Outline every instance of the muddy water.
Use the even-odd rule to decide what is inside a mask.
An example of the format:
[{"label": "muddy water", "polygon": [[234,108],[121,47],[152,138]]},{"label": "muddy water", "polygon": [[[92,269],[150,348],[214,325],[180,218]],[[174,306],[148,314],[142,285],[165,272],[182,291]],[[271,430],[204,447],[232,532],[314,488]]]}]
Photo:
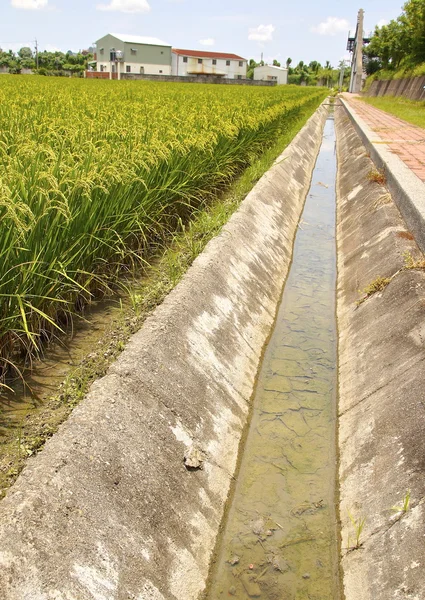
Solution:
[{"label": "muddy water", "polygon": [[272,336],[265,353],[254,399],[252,419],[246,441],[232,503],[229,509],[208,600],[260,598],[271,600],[326,600],[339,598],[337,567],[337,532],[335,507],[336,449],[335,432],[336,410],[336,331],[335,308],[336,257],[335,238],[335,186],[336,166],[334,124],[331,118],[326,123],[323,140],[310,189],[295,241],[293,261]]},{"label": "muddy water", "polygon": [[93,303],[86,319],[75,317],[72,335],[63,338],[60,342],[50,345],[47,349],[45,358],[34,363],[32,372],[25,372],[25,386],[20,378],[8,382],[12,389],[0,388],[0,450],[4,439],[8,439],[11,429],[19,430],[26,416],[42,407],[46,399],[57,391],[59,385],[70,372],[77,367],[84,356],[96,349],[97,344],[105,333],[122,315],[122,306],[118,298],[108,299]]}]

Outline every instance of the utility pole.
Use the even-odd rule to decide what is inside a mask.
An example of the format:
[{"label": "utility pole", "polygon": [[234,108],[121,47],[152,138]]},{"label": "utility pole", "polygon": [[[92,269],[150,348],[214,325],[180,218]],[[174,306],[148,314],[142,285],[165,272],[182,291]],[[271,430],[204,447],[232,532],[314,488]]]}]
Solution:
[{"label": "utility pole", "polygon": [[38,72],[39,66],[38,49],[38,43],[36,38],[35,40],[35,45],[36,63],[36,68]]},{"label": "utility pole", "polygon": [[364,37],[363,27],[364,15],[363,8],[358,11],[357,25],[354,37],[352,37],[350,32],[347,44],[347,51],[352,52],[351,69],[351,74],[349,90],[350,93],[357,93],[361,91],[362,85],[363,63],[363,47],[370,42],[370,37]]}]

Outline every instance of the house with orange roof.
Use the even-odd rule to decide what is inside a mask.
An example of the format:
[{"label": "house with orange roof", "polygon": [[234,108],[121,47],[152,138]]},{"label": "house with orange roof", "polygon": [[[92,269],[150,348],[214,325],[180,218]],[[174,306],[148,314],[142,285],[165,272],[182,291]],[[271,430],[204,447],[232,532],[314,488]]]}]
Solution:
[{"label": "house with orange roof", "polygon": [[172,75],[179,76],[210,76],[221,77],[229,79],[246,79],[247,71],[247,59],[235,54],[218,52],[182,49],[172,48],[172,62],[171,69]]}]

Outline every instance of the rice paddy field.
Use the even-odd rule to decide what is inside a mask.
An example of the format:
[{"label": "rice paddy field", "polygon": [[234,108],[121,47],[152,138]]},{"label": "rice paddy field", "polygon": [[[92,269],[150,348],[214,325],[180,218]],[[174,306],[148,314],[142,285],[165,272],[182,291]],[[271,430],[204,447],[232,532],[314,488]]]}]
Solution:
[{"label": "rice paddy field", "polygon": [[158,244],[197,208],[210,201],[284,132],[289,123],[307,106],[318,106],[327,93],[323,88],[226,86],[135,81],[103,81],[3,75],[0,79],[0,378],[4,378],[24,358],[39,355],[46,340],[67,327],[75,314],[94,297],[98,297],[128,272],[143,266],[152,248]]}]

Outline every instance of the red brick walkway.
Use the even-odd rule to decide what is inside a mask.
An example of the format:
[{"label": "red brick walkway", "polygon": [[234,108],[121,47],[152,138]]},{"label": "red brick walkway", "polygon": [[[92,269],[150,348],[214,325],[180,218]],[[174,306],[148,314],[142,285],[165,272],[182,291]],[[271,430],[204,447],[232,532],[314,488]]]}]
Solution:
[{"label": "red brick walkway", "polygon": [[343,94],[344,100],[348,101],[351,107],[367,124],[373,131],[377,133],[381,141],[388,145],[392,152],[398,155],[403,162],[425,183],[425,129],[415,126],[372,106],[350,94]]}]

